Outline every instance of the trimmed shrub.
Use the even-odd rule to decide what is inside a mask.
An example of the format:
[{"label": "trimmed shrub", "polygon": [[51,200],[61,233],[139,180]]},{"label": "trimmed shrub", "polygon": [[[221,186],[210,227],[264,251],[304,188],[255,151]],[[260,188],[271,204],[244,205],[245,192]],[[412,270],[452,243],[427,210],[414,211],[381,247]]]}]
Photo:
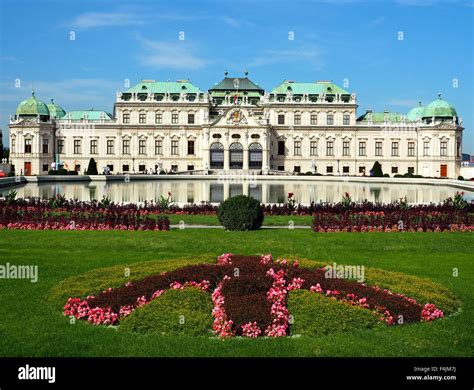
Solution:
[{"label": "trimmed shrub", "polygon": [[58,175],[58,171],[56,170],[52,170],[52,169],[48,171],[48,175]]},{"label": "trimmed shrub", "polygon": [[383,177],[383,173],[381,164],[377,161],[376,160],[372,168],[372,173],[374,177]]},{"label": "trimmed shrub", "polygon": [[361,330],[385,326],[383,322],[378,319],[379,315],[367,309],[347,303],[328,298],[316,293],[300,290],[290,292],[288,300],[288,309],[293,318],[293,323],[290,328],[290,335],[322,336],[333,333],[357,330]]},{"label": "trimmed shrub", "polygon": [[122,320],[118,330],[142,334],[151,333],[163,335],[179,335],[202,336],[211,335],[213,319],[212,314],[213,305],[211,295],[195,287],[189,287],[182,290],[169,290],[148,304],[136,310]]},{"label": "trimmed shrub", "polygon": [[240,195],[231,197],[221,203],[217,211],[217,215],[220,223],[227,230],[255,230],[260,228],[264,219],[264,213],[259,201],[251,197],[243,195]]},{"label": "trimmed shrub", "polygon": [[94,158],[91,158],[89,162],[88,167],[86,173],[88,175],[98,175],[97,164]]},{"label": "trimmed shrub", "polygon": [[78,172],[76,171],[68,171],[68,173],[66,174],[71,175],[78,175]]},{"label": "trimmed shrub", "polygon": [[464,181],[465,180],[463,176],[458,176],[458,178],[457,179],[461,181]]},{"label": "trimmed shrub", "polygon": [[56,171],[59,172],[56,174],[61,175],[66,175],[68,174],[68,170],[64,168],[62,168]]}]

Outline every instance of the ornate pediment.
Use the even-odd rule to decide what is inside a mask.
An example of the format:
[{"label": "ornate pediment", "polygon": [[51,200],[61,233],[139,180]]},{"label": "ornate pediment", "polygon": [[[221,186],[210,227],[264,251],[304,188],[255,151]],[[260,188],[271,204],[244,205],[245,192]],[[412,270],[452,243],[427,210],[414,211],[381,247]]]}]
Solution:
[{"label": "ornate pediment", "polygon": [[241,127],[248,127],[259,128],[266,127],[259,122],[255,117],[250,114],[249,110],[239,107],[232,107],[227,110],[221,114],[220,118],[216,119],[211,125],[211,127],[234,127],[232,126]]},{"label": "ornate pediment", "polygon": [[226,116],[227,117],[226,122],[227,124],[236,125],[247,124],[248,122],[246,117],[243,112],[240,108],[237,108],[230,110]]}]

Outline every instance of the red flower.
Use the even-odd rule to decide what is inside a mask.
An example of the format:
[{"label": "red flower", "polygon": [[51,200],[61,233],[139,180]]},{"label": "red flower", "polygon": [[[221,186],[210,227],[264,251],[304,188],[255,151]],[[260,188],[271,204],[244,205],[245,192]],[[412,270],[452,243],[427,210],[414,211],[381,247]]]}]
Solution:
[{"label": "red flower", "polygon": [[295,193],[289,192],[288,194],[288,198],[292,198],[294,194]]}]

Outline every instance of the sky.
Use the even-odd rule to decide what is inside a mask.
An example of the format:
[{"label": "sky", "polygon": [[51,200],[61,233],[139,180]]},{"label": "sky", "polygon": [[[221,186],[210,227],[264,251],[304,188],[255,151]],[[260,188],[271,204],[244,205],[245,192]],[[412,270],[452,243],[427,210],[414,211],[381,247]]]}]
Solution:
[{"label": "sky", "polygon": [[223,78],[226,69],[231,77],[243,77],[246,70],[249,78],[267,90],[272,89],[286,79],[302,82],[329,80],[357,95],[359,115],[367,110],[407,112],[421,100],[424,106],[436,98],[439,92],[454,107],[463,120],[464,132],[463,152],[474,154],[474,62],[474,0],[315,0],[309,1],[288,0],[122,1],[1,0],[0,6],[0,127],[3,132],[4,144],[8,144],[8,121],[19,103],[30,96],[33,86],[37,97],[47,103],[52,99],[67,111],[92,108],[112,112],[117,91],[123,91],[143,79],[166,80],[189,79],[204,92]]}]

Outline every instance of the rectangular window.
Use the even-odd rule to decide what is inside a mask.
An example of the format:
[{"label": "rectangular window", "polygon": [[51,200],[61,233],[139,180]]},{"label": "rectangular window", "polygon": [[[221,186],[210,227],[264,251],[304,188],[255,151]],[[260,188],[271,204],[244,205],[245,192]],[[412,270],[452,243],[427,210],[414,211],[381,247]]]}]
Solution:
[{"label": "rectangular window", "polygon": [[155,140],[155,155],[162,155],[162,140]]},{"label": "rectangular window", "polygon": [[344,114],[343,117],[343,125],[350,125],[350,115],[348,114]]},{"label": "rectangular window", "polygon": [[15,149],[16,149],[15,147],[16,143],[16,139],[14,138],[12,138],[11,141],[11,153],[15,153]]},{"label": "rectangular window", "polygon": [[130,153],[130,140],[126,139],[123,139],[122,142],[122,153],[125,155],[129,155]]},{"label": "rectangular window", "polygon": [[461,157],[461,149],[462,151],[461,144],[461,140],[459,139],[457,139],[456,144],[456,153],[457,157]]},{"label": "rectangular window", "polygon": [[127,164],[123,164],[122,167],[122,171],[125,172],[129,172],[130,168],[129,170],[129,165]]},{"label": "rectangular window", "polygon": [[366,156],[366,142],[364,141],[360,141],[359,144],[359,156]]},{"label": "rectangular window", "polygon": [[145,172],[146,170],[146,165],[142,164],[140,164],[139,167],[139,172]]},{"label": "rectangular window", "polygon": [[423,148],[423,155],[425,156],[429,156],[430,152],[430,142],[428,141],[424,141]]},{"label": "rectangular window", "polygon": [[343,166],[343,174],[349,174],[350,170],[349,171],[349,166]]},{"label": "rectangular window", "polygon": [[171,169],[173,172],[177,172],[178,170],[178,165],[171,165]]},{"label": "rectangular window", "polygon": [[442,141],[440,144],[440,156],[447,156],[447,141]]},{"label": "rectangular window", "polygon": [[301,156],[301,141],[299,140],[295,140],[294,143],[294,155],[297,156]]},{"label": "rectangular window", "polygon": [[333,166],[327,166],[326,169],[326,173],[331,174],[333,173]]},{"label": "rectangular window", "polygon": [[382,142],[380,141],[376,141],[375,144],[375,156],[382,156]]},{"label": "rectangular window", "polygon": [[348,141],[344,141],[343,144],[343,156],[350,156],[350,142]]},{"label": "rectangular window", "polygon": [[31,153],[32,151],[32,140],[30,139],[25,139],[24,148],[24,153]]},{"label": "rectangular window", "polygon": [[392,166],[391,171],[392,174],[398,174],[398,167],[394,166]]},{"label": "rectangular window", "polygon": [[187,168],[188,171],[193,171],[194,169],[194,165],[188,165]]},{"label": "rectangular window", "polygon": [[139,123],[141,124],[145,124],[146,122],[146,113],[144,112],[140,112],[139,115]]},{"label": "rectangular window", "polygon": [[407,156],[408,155],[410,157],[414,157],[415,155],[415,142],[408,142]]},{"label": "rectangular window", "polygon": [[171,143],[171,155],[178,155],[178,140],[172,140]]},{"label": "rectangular window", "polygon": [[279,114],[278,117],[278,124],[280,125],[284,125],[285,123],[285,115],[283,114]]},{"label": "rectangular window", "polygon": [[60,154],[64,153],[64,140],[62,139],[58,139],[57,144],[57,153]]},{"label": "rectangular window", "polygon": [[155,123],[158,124],[162,124],[162,122],[163,116],[161,112],[157,112],[156,114],[155,112]]},{"label": "rectangular window", "polygon": [[415,172],[415,168],[413,167],[408,167],[408,173],[410,174],[414,174]]},{"label": "rectangular window", "polygon": [[123,123],[130,123],[130,113],[123,113]]},{"label": "rectangular window", "polygon": [[142,155],[146,155],[146,140],[142,139],[140,140],[139,141],[139,154]]},{"label": "rectangular window", "polygon": [[114,140],[109,140],[111,139],[107,140],[107,154],[109,155],[113,155],[114,153]]},{"label": "rectangular window", "polygon": [[391,147],[391,156],[399,156],[399,143],[397,142],[392,142]]},{"label": "rectangular window", "polygon": [[43,172],[48,171],[49,166],[47,165],[49,164],[43,164],[42,166],[42,170]]},{"label": "rectangular window", "polygon": [[277,169],[279,171],[284,171],[284,166],[278,166]]},{"label": "rectangular window", "polygon": [[315,114],[311,114],[310,119],[310,124],[313,125],[317,125],[317,115]]},{"label": "rectangular window", "polygon": [[365,175],[366,168],[364,167],[366,166],[359,166],[359,173]]},{"label": "rectangular window", "polygon": [[294,119],[294,124],[296,125],[300,125],[301,123],[301,115],[299,114],[295,114]]},{"label": "rectangular window", "polygon": [[283,155],[284,157],[285,153],[285,141],[278,141],[278,155]]},{"label": "rectangular window", "polygon": [[194,124],[195,122],[195,114],[193,113],[189,113],[188,116],[188,124]]},{"label": "rectangular window", "polygon": [[95,140],[90,140],[90,154],[97,154],[97,147],[98,141],[94,139]]},{"label": "rectangular window", "polygon": [[334,123],[334,115],[332,114],[327,114],[327,125],[333,125]]},{"label": "rectangular window", "polygon": [[81,140],[79,139],[74,139],[73,146],[74,144],[74,154],[81,154]]},{"label": "rectangular window", "polygon": [[318,154],[318,153],[317,149],[318,145],[317,141],[311,141],[310,144],[310,155],[313,156],[317,156]]},{"label": "rectangular window", "polygon": [[186,154],[190,155],[194,155],[195,154],[194,145],[195,147],[194,143],[194,140],[188,140],[188,153]]},{"label": "rectangular window", "polygon": [[301,167],[299,166],[294,166],[294,172],[296,173],[300,173],[301,171]]},{"label": "rectangular window", "polygon": [[334,141],[327,141],[326,146],[326,155],[329,156],[334,156]]},{"label": "rectangular window", "polygon": [[172,113],[172,124],[178,124],[178,113]]},{"label": "rectangular window", "polygon": [[45,138],[43,138],[42,141],[42,153],[44,154],[48,154],[49,152],[49,140]]}]

